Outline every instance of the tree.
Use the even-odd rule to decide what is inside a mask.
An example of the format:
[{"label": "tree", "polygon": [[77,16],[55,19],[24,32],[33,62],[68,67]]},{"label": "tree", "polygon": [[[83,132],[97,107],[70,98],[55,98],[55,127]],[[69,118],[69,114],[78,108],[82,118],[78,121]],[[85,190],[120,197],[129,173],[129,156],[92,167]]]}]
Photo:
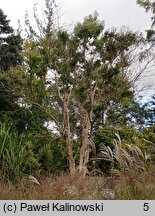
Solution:
[{"label": "tree", "polygon": [[125,97],[127,98],[122,98],[122,100],[118,103],[113,103],[109,109],[106,114],[107,116],[105,123],[105,126],[110,126],[114,128],[121,128],[119,129],[126,128],[131,128],[133,127],[139,130],[146,126],[150,115],[148,108],[148,104],[143,104],[138,101],[133,97]]},{"label": "tree", "polygon": [[[62,28],[54,26],[53,1],[46,0],[46,27],[41,23],[36,16],[40,34],[35,32],[28,21],[29,32],[29,36],[25,43],[23,54],[24,56],[25,64],[13,70],[14,75],[11,81],[15,91],[22,99],[30,112],[41,112],[45,117],[43,123],[48,122],[53,126],[52,131],[56,129],[56,133],[63,138],[62,144],[65,144],[67,152],[69,172],[74,177],[77,173],[82,176],[86,176],[88,162],[90,157],[90,151],[95,153],[94,136],[97,127],[97,121],[102,121],[102,112],[107,110],[115,103],[119,102],[129,94],[134,95],[131,88],[134,82],[129,77],[129,69],[132,63],[133,53],[139,44],[139,37],[134,33],[130,31],[104,30],[104,23],[98,20],[97,14],[91,15],[85,18],[83,22],[76,25],[71,33]],[[135,73],[135,78],[139,77]],[[98,119],[95,115],[98,114]]]},{"label": "tree", "polygon": [[137,3],[141,6],[145,8],[146,12],[150,12],[154,15],[151,17],[152,23],[152,28],[155,24],[155,15],[154,17],[155,11],[155,2],[151,0],[137,0]]},{"label": "tree", "polygon": [[[141,6],[147,11],[145,12],[151,12],[152,16],[151,18],[152,22],[151,28],[148,30],[146,30],[147,34],[147,41],[145,42],[147,45],[147,47],[142,54],[142,58],[146,59],[148,63],[148,64],[153,63],[153,67],[154,65],[155,53],[154,47],[155,49],[155,31],[154,26],[155,28],[155,2],[151,0],[137,0],[137,3]],[[149,126],[154,124],[154,100],[155,98],[153,94],[149,102],[145,103],[145,105],[144,105],[147,112],[146,125],[150,125]]]},{"label": "tree", "polygon": [[148,61],[149,63],[153,61],[154,61],[154,49],[155,33],[154,27],[155,25],[155,2],[151,0],[137,0],[137,3],[147,11],[145,12],[151,12],[152,14],[151,21],[152,19],[152,24],[150,29],[146,30],[147,34],[147,41],[145,41],[145,44],[149,45],[143,53],[142,51],[142,58],[147,58],[148,60],[148,56],[151,57],[149,56],[153,57],[150,59],[150,57]]},{"label": "tree", "polygon": [[0,102],[1,100],[0,110],[1,120],[5,120],[6,118],[10,117],[14,119],[16,118],[19,112],[19,107],[16,102],[18,99],[17,95],[15,95],[14,90],[13,92],[12,87],[7,85],[6,77],[5,77],[4,73],[6,72],[8,77],[9,75],[9,71],[11,67],[14,67],[22,63],[22,54],[21,56],[22,49],[22,41],[21,37],[19,33],[16,34],[12,27],[9,24],[10,21],[8,20],[6,14],[5,16],[3,12],[0,8]]},{"label": "tree", "polygon": [[144,104],[147,114],[146,123],[145,123],[147,127],[151,127],[155,125],[155,114],[154,116],[155,112],[155,95],[153,95],[149,100],[149,101]]},{"label": "tree", "polygon": [[10,69],[9,68],[21,63],[22,57],[21,59],[22,44],[22,40],[19,34],[15,34],[13,29],[9,24],[10,21],[8,20],[6,15],[4,15],[3,11],[0,9],[0,48],[0,68],[2,71],[6,71]]}]

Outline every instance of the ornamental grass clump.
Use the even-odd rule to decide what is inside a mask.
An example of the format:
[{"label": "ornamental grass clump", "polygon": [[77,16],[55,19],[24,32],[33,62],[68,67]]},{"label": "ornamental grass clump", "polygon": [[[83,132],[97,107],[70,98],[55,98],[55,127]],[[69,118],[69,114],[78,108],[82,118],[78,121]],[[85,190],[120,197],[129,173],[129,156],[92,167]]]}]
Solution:
[{"label": "ornamental grass clump", "polygon": [[123,172],[129,171],[133,171],[134,170],[139,172],[142,171],[146,171],[147,169],[148,162],[149,162],[151,158],[151,154],[144,151],[144,152],[135,144],[126,144],[122,143],[121,139],[119,135],[120,134],[116,134],[115,133],[116,137],[113,142],[114,146],[113,151],[110,146],[105,146],[103,143],[100,147],[100,156],[102,160],[105,160],[111,162],[113,168],[117,168],[119,170]]},{"label": "ornamental grass clump", "polygon": [[19,180],[22,176],[25,170],[26,164],[26,160],[25,155],[26,157],[26,151],[25,147],[22,143],[22,141],[18,135],[18,133],[11,128],[11,124],[9,127],[8,125],[4,123],[0,123],[0,169],[2,172],[2,176],[4,180],[11,181],[15,181]]}]

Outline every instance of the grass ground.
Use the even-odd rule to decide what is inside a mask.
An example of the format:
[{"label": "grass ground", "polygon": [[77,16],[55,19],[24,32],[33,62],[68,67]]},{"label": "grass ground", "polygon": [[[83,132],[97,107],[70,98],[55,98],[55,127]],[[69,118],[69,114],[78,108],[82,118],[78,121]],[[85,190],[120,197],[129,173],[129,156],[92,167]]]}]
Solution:
[{"label": "grass ground", "polygon": [[109,177],[91,177],[87,176],[86,179],[74,178],[76,179],[71,179],[69,175],[65,174],[61,174],[58,176],[40,177],[38,179],[41,185],[35,183],[30,181],[26,176],[20,182],[15,184],[0,182],[0,199],[9,199],[13,200],[20,199],[35,199],[48,200],[53,199],[57,200],[60,199],[64,200],[68,199],[91,200],[110,199],[124,200],[148,200],[155,199],[155,168],[152,168],[150,171],[144,172],[140,174],[132,173],[121,174],[119,173]]}]

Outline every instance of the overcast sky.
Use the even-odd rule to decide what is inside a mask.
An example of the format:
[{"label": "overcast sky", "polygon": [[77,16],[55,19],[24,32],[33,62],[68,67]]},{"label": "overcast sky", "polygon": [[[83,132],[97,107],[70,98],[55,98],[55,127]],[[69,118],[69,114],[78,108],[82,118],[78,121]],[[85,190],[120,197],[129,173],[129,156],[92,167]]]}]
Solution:
[{"label": "overcast sky", "polygon": [[[128,26],[132,29],[140,31],[144,31],[150,27],[150,16],[144,12],[144,9],[139,7],[136,3],[136,0],[57,0],[58,4],[60,4],[61,8],[61,14],[63,14],[62,18],[65,23],[69,24],[74,23],[82,20],[86,16],[93,13],[96,10],[99,14],[101,19],[105,20],[106,27],[115,27]],[[44,4],[44,0],[0,0],[0,7],[5,13],[9,18],[11,20],[11,24],[16,27],[18,19],[22,20],[24,19],[25,11],[28,10],[31,14],[34,3],[38,2],[42,7]]]},{"label": "overcast sky", "polygon": [[[55,1],[61,6],[61,12],[62,16],[61,21],[66,25],[74,24],[78,21],[82,21],[83,18],[88,15],[93,13],[96,10],[99,14],[99,18],[105,22],[105,27],[108,28],[114,27],[119,28],[123,26],[126,26],[133,30],[141,32],[145,32],[145,30],[150,28],[151,22],[149,14],[145,13],[144,9],[140,7],[136,4],[136,0],[59,0]],[[25,13],[27,9],[31,15],[34,3],[38,3],[42,7],[44,4],[44,0],[0,0],[0,7],[8,17],[11,21],[11,25],[16,29],[18,25],[18,19],[20,19],[22,24],[24,18]]]}]

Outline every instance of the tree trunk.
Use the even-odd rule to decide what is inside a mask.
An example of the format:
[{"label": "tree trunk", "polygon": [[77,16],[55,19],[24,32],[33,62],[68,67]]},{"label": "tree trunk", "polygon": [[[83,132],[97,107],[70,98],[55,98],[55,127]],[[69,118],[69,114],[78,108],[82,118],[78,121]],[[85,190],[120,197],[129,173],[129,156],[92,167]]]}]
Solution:
[{"label": "tree trunk", "polygon": [[64,124],[64,133],[66,145],[67,149],[69,165],[69,170],[71,175],[74,175],[76,168],[75,164],[75,160],[73,152],[73,145],[72,147],[73,143],[72,143],[73,141],[72,136],[70,128],[70,120],[68,106],[69,100],[69,96],[65,91],[64,96],[63,102],[64,106],[64,114],[63,118]]},{"label": "tree trunk", "polygon": [[[91,110],[87,110],[83,111],[83,107],[81,107],[81,114],[82,132],[82,145],[80,151],[80,158],[79,167],[79,171],[83,177],[85,177],[87,172],[87,165],[89,161],[89,155],[92,147],[92,149],[94,149],[93,138],[92,126],[93,118],[93,110],[91,106],[90,109]],[[91,105],[92,107],[94,104],[94,99],[96,88],[96,84],[95,86],[91,86],[90,90],[91,89],[89,97]],[[85,119],[84,116],[84,115],[86,115]]]},{"label": "tree trunk", "polygon": [[86,121],[85,119],[84,124],[82,128],[82,145],[80,150],[80,154],[79,169],[79,173],[84,177],[86,176],[87,170],[87,164],[89,160],[90,146],[89,136],[90,130],[90,120],[87,114]]}]

